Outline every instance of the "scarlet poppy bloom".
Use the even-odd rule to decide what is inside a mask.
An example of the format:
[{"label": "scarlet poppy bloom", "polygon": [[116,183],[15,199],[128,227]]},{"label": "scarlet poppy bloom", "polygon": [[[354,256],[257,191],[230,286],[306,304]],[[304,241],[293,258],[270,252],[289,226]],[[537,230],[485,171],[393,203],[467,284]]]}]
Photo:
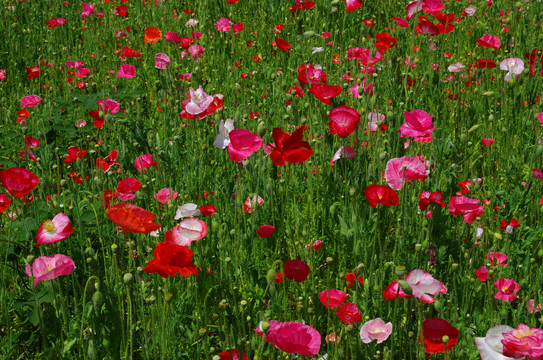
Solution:
[{"label": "scarlet poppy bloom", "polygon": [[218,354],[220,360],[247,360],[247,355],[245,354],[241,357],[238,349],[232,349],[230,350],[225,350]]},{"label": "scarlet poppy bloom", "polygon": [[140,233],[145,234],[158,229],[162,226],[154,222],[155,215],[135,205],[128,203],[120,203],[109,207],[106,211],[108,218],[121,228],[124,233]]},{"label": "scarlet poppy bloom", "polygon": [[105,190],[103,195],[104,201],[103,207],[107,208],[106,209],[110,207],[110,202],[118,198],[118,194],[111,190]]},{"label": "scarlet poppy bloom", "polygon": [[485,47],[494,49],[498,50],[499,49],[501,45],[501,41],[499,37],[493,35],[485,34],[484,36],[476,40],[477,43],[479,47]]},{"label": "scarlet poppy bloom", "polygon": [[273,234],[275,230],[275,227],[271,225],[266,225],[261,225],[256,231],[258,236],[262,237],[263,238],[271,237]]},{"label": "scarlet poppy bloom", "polygon": [[[424,321],[422,325],[423,327],[423,334],[426,353],[442,353],[446,351],[450,351],[454,346],[458,340],[459,332],[458,330],[445,320],[440,318],[429,318]],[[444,338],[448,340],[445,345]]]},{"label": "scarlet poppy bloom", "polygon": [[43,71],[39,67],[35,66],[31,67],[26,67],[27,73],[27,79],[29,80],[33,78],[38,78]]},{"label": "scarlet poppy bloom", "polygon": [[[310,326],[296,322],[281,322],[274,320],[269,320],[269,327],[266,333],[265,342],[271,343],[278,349],[288,353],[296,353],[308,357],[314,356],[320,351],[321,341],[321,336],[319,332]],[[260,329],[261,323],[258,328],[254,330],[262,337],[264,332]]]},{"label": "scarlet poppy bloom", "polygon": [[419,198],[419,207],[421,211],[425,211],[429,205],[431,203],[435,203],[442,207],[444,207],[447,205],[445,203],[441,201],[443,198],[443,193],[437,191],[435,192],[424,191],[420,193]]},{"label": "scarlet poppy bloom", "polygon": [[510,234],[514,233],[513,232],[513,229],[519,227],[520,225],[519,221],[517,219],[513,218],[512,218],[510,222],[509,222],[505,219],[502,220],[500,227],[500,231],[505,229],[505,233]]},{"label": "scarlet poppy bloom", "polygon": [[272,132],[272,136],[275,142],[275,145],[269,143],[264,146],[264,150],[267,152],[275,165],[284,165],[287,163],[300,163],[306,161],[314,153],[307,141],[302,141],[303,137],[303,132],[306,130],[307,126],[302,126],[290,135],[281,129],[279,128],[274,128]]},{"label": "scarlet poppy bloom", "polygon": [[9,198],[7,194],[3,193],[0,193],[0,213],[4,212],[9,206],[12,202],[12,199]]},{"label": "scarlet poppy bloom", "polygon": [[344,138],[354,133],[358,126],[360,122],[360,118],[359,114],[355,109],[348,106],[341,106],[336,108],[335,108],[330,112],[328,116],[331,121],[327,124],[330,128],[330,133],[335,134],[337,133],[340,138]]},{"label": "scarlet poppy bloom", "polygon": [[142,53],[141,52],[137,52],[133,49],[126,46],[125,45],[122,49],[122,52],[119,58],[134,57],[141,57],[142,55]]},{"label": "scarlet poppy bloom", "polygon": [[373,184],[366,187],[364,193],[366,198],[369,203],[371,207],[377,207],[377,205],[381,204],[385,206],[394,206],[399,204],[399,197],[397,193],[389,187],[384,185]]},{"label": "scarlet poppy bloom", "polygon": [[360,311],[354,303],[350,302],[344,304],[336,309],[336,313],[340,319],[343,323],[350,324],[353,322],[358,322],[362,321],[362,317]]},{"label": "scarlet poppy bloom", "polygon": [[480,59],[475,63],[475,67],[480,69],[483,68],[492,68],[496,67],[496,66],[495,62],[490,59]]},{"label": "scarlet poppy bloom", "polygon": [[171,276],[176,277],[178,273],[181,276],[186,277],[197,273],[197,268],[191,261],[193,253],[189,248],[172,243],[162,242],[156,244],[154,251],[154,259],[147,263],[147,266],[142,270],[148,273],[157,273],[164,278]]},{"label": "scarlet poppy bloom", "polygon": [[34,174],[24,168],[14,167],[7,169],[0,172],[0,180],[5,189],[14,197],[20,199],[31,192],[35,188],[36,188],[39,182],[39,178]]},{"label": "scarlet poppy bloom", "polygon": [[127,178],[123,178],[117,185],[116,190],[118,194],[120,200],[125,201],[131,200],[135,198],[135,194],[134,193],[138,191],[142,185],[138,179],[131,177]]},{"label": "scarlet poppy bloom", "polygon": [[274,279],[275,284],[279,285],[282,282],[283,278],[283,274],[280,272],[276,272],[275,277],[275,281]]},{"label": "scarlet poppy bloom", "polygon": [[240,0],[227,0],[225,1],[229,4],[234,4],[238,2]]},{"label": "scarlet poppy bloom", "polygon": [[105,174],[111,167],[112,166],[117,165],[115,166],[120,166],[116,161],[115,163],[116,157],[117,159],[118,154],[117,150],[112,150],[109,155],[104,158],[97,158],[96,161],[96,165],[98,169],[98,170],[103,169]]},{"label": "scarlet poppy bloom", "polygon": [[323,291],[319,294],[319,299],[326,309],[338,307],[347,299],[347,294],[343,291],[334,289],[331,289]]},{"label": "scarlet poppy bloom", "polygon": [[62,254],[55,254],[57,255],[46,256],[42,256],[35,259],[31,266],[30,264],[27,265],[25,271],[28,276],[34,278],[33,287],[36,287],[41,281],[54,279],[60,276],[72,274],[75,269],[75,265],[72,259]]},{"label": "scarlet poppy bloom", "polygon": [[362,286],[364,282],[364,281],[363,277],[357,277],[356,274],[352,273],[349,273],[345,275],[345,278],[347,282],[347,287],[352,289],[355,281],[357,282],[357,285]]},{"label": "scarlet poppy bloom", "polygon": [[155,43],[159,41],[161,39],[162,35],[162,31],[159,29],[155,27],[147,27],[145,31],[144,39],[144,43]]},{"label": "scarlet poppy bloom", "polygon": [[36,238],[37,238],[37,243],[36,247],[40,247],[40,245],[54,243],[59,242],[67,238],[73,231],[73,227],[70,223],[68,216],[63,213],[59,213],[51,220],[47,220],[43,222],[38,230]]},{"label": "scarlet poppy bloom", "polygon": [[310,267],[304,262],[298,259],[288,261],[284,264],[283,271],[286,278],[290,280],[293,280],[299,283],[305,281],[308,276],[310,272]]},{"label": "scarlet poppy bloom", "polygon": [[80,149],[79,148],[74,146],[67,149],[68,153],[68,156],[64,158],[63,162],[66,164],[69,164],[76,161],[78,159],[80,159],[87,155],[87,151]]},{"label": "scarlet poppy bloom", "polygon": [[311,88],[309,90],[317,99],[328,105],[332,105],[330,100],[335,97],[339,95],[342,91],[341,86],[337,85],[316,84],[312,84]]},{"label": "scarlet poppy bloom", "polygon": [[274,41],[275,45],[273,46],[277,46],[280,49],[286,52],[291,48],[291,44],[285,40],[280,38],[276,38]]}]

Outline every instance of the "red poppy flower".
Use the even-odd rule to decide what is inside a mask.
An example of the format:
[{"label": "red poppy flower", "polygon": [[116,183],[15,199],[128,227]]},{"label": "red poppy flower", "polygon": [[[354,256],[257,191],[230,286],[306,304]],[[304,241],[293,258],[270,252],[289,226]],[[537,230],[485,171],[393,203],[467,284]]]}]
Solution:
[{"label": "red poppy flower", "polygon": [[340,94],[342,90],[341,86],[337,85],[315,84],[313,84],[309,90],[317,99],[328,105],[332,105],[330,99],[334,98]]},{"label": "red poppy flower", "polygon": [[348,302],[336,309],[336,313],[340,319],[344,323],[349,324],[353,322],[358,322],[362,321],[362,317],[360,311],[354,303]]},{"label": "red poppy flower", "polygon": [[283,278],[283,274],[280,272],[276,272],[275,277],[275,281],[274,279],[275,284],[279,285],[282,282]]},{"label": "red poppy flower", "polygon": [[280,38],[276,38],[275,41],[275,46],[276,46],[280,49],[286,52],[291,48],[291,44],[285,40]]},{"label": "red poppy flower", "polygon": [[46,23],[47,24],[49,28],[55,28],[62,25],[67,22],[67,20],[63,18],[51,18],[53,19],[49,19]]},{"label": "red poppy flower", "polygon": [[367,187],[364,192],[366,198],[370,205],[370,206],[375,207],[379,204],[386,206],[394,206],[399,204],[399,196],[394,190],[389,187],[384,185],[372,184]]},{"label": "red poppy flower", "polygon": [[294,260],[290,260],[285,263],[283,268],[285,277],[290,280],[293,280],[299,283],[305,281],[308,276],[310,272],[310,267],[304,262],[298,259]]},{"label": "red poppy flower", "polygon": [[155,27],[147,27],[145,31],[144,39],[144,43],[155,43],[159,41],[161,39],[162,35],[162,31],[159,29]]},{"label": "red poppy flower", "polygon": [[213,205],[204,205],[206,206],[201,206],[199,209],[201,214],[208,216],[210,216],[214,214],[214,213],[218,213],[218,212],[217,208]]},{"label": "red poppy flower", "polygon": [[441,201],[443,198],[443,193],[437,191],[435,192],[424,191],[420,193],[419,198],[419,207],[421,211],[422,211],[426,210],[430,203],[435,203],[441,207],[445,207],[446,205],[445,203]]},{"label": "red poppy flower", "polygon": [[72,147],[68,148],[68,156],[62,161],[66,164],[69,164],[75,161],[84,157],[87,153],[87,151],[79,149],[80,148],[73,146],[75,147]]},{"label": "red poppy flower", "polygon": [[347,282],[347,287],[352,289],[355,281],[357,281],[358,286],[362,286],[364,282],[364,281],[363,277],[357,277],[356,274],[352,273],[349,273],[345,275],[345,278]]},{"label": "red poppy flower", "polygon": [[29,80],[33,78],[38,78],[43,71],[39,67],[33,66],[35,67],[26,67],[27,73],[27,79]]},{"label": "red poppy flower", "polygon": [[124,178],[117,184],[116,190],[118,194],[120,200],[125,201],[131,200],[135,198],[135,194],[134,193],[138,191],[142,186],[141,182],[137,179],[132,177]]},{"label": "red poppy flower", "polygon": [[341,305],[347,298],[347,294],[343,291],[334,289],[331,289],[323,291],[319,294],[319,299],[324,306],[328,309],[337,307]]},{"label": "red poppy flower", "polygon": [[240,0],[226,0],[228,4],[234,4],[238,2]]},{"label": "red poppy flower", "polygon": [[218,354],[220,360],[247,360],[247,356],[245,353],[242,358],[238,349],[232,349],[230,350],[225,350]]},{"label": "red poppy flower", "polygon": [[300,163],[306,161],[314,153],[307,141],[302,141],[304,131],[306,130],[307,126],[302,126],[290,135],[281,129],[279,128],[274,128],[272,132],[272,136],[275,142],[275,145],[269,143],[264,146],[265,151],[267,152],[275,165],[284,165],[287,163]]},{"label": "red poppy flower", "polygon": [[480,69],[483,68],[492,68],[496,67],[496,66],[495,62],[490,59],[481,59],[476,62],[475,67]]},{"label": "red poppy flower", "polygon": [[355,109],[348,106],[341,106],[332,110],[328,116],[331,121],[327,124],[330,128],[330,133],[335,134],[337,133],[340,138],[344,138],[354,133],[358,126],[360,122],[360,118],[359,114]]},{"label": "red poppy flower", "polygon": [[103,169],[104,173],[108,171],[111,167],[112,166],[117,165],[115,166],[120,166],[116,161],[115,163],[116,157],[117,159],[118,154],[117,150],[112,150],[109,155],[104,158],[97,158],[96,161],[96,165],[98,169],[98,170]]},{"label": "red poppy flower", "polygon": [[11,204],[12,200],[12,199],[9,198],[7,194],[3,193],[0,193],[0,213],[4,212],[9,206]]},{"label": "red poppy flower", "polygon": [[[459,331],[444,319],[438,318],[429,318],[423,322],[423,334],[426,353],[443,353],[445,350],[449,351],[454,347],[458,339]],[[446,343],[446,349],[445,349],[445,340],[449,340]]]},{"label": "red poppy flower", "polygon": [[148,273],[157,273],[164,278],[171,276],[176,277],[178,274],[184,277],[189,276],[193,274],[197,274],[197,270],[195,265],[191,261],[193,253],[189,248],[171,243],[162,242],[156,245],[154,251],[154,260],[151,260],[143,270]]},{"label": "red poppy flower", "polygon": [[5,189],[13,196],[20,199],[31,192],[35,188],[36,188],[39,182],[39,178],[34,174],[24,168],[14,167],[7,169],[0,172],[0,180]]},{"label": "red poppy flower", "polygon": [[110,207],[110,202],[118,198],[118,194],[111,190],[105,190],[103,195],[104,197],[104,202],[103,207],[107,208],[106,209]]},{"label": "red poppy flower", "polygon": [[155,215],[135,205],[128,203],[119,203],[108,208],[106,211],[108,218],[121,228],[124,233],[141,233],[145,234],[158,229],[162,226],[154,222]]},{"label": "red poppy flower", "polygon": [[256,231],[258,236],[262,237],[263,238],[271,237],[273,234],[275,230],[275,227],[271,225],[266,225],[261,225]]}]

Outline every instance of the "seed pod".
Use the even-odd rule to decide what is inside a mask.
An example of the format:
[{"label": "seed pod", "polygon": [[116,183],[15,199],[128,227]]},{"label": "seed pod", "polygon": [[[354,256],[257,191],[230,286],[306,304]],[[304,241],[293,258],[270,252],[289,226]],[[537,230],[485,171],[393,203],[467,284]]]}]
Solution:
[{"label": "seed pod", "polygon": [[263,138],[265,135],[267,131],[267,126],[265,122],[263,121],[261,121],[258,125],[257,129],[257,133],[259,137]]}]

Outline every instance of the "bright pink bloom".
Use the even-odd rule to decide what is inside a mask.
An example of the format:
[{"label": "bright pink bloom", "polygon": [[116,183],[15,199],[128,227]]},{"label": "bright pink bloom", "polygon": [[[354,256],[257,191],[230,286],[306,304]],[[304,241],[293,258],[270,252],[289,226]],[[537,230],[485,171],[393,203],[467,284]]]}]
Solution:
[{"label": "bright pink bloom", "polygon": [[361,328],[360,332],[360,336],[362,340],[365,344],[372,342],[373,340],[377,340],[377,344],[381,343],[387,339],[390,335],[392,331],[392,322],[385,323],[381,318],[376,318],[365,323]]},{"label": "bright pink bloom", "polygon": [[227,32],[231,30],[230,20],[226,18],[221,18],[217,21],[216,26],[217,31]]},{"label": "bright pink bloom", "polygon": [[33,286],[36,287],[41,281],[54,279],[60,276],[72,274],[75,269],[75,265],[72,259],[62,254],[55,254],[57,255],[46,256],[42,256],[35,259],[31,266],[30,264],[27,265],[25,271],[28,276],[34,278]]},{"label": "bright pink bloom", "polygon": [[204,51],[201,45],[191,45],[187,50],[189,54],[190,54],[192,58],[202,58],[204,53]]},{"label": "bright pink bloom", "polygon": [[396,190],[400,190],[407,180],[408,181],[423,180],[427,178],[429,172],[426,168],[425,163],[418,156],[410,157],[405,156],[401,158],[395,158],[388,161],[386,166],[385,173],[386,181],[390,187]]},{"label": "bright pink bloom", "polygon": [[310,272],[310,267],[304,262],[298,259],[292,260],[286,262],[283,267],[285,277],[290,280],[293,280],[299,283],[305,281],[308,276]]},{"label": "bright pink bloom", "polygon": [[266,225],[261,225],[256,231],[258,236],[265,238],[272,236],[275,230],[275,227],[271,225]]},{"label": "bright pink bloom", "polygon": [[29,95],[24,97],[20,100],[21,108],[25,109],[26,108],[31,108],[37,106],[43,99],[40,97],[36,95]]},{"label": "bright pink bloom", "polygon": [[415,137],[415,142],[432,142],[432,132],[434,131],[435,127],[432,122],[432,117],[426,112],[422,110],[413,110],[409,112],[404,112],[405,123],[399,128],[400,137]]},{"label": "bright pink bloom", "polygon": [[334,289],[331,289],[323,291],[319,294],[319,299],[326,309],[338,307],[347,299],[347,294],[343,291]]},{"label": "bright pink bloom", "polygon": [[362,316],[360,311],[354,303],[350,302],[344,304],[336,309],[336,313],[341,321],[344,323],[349,324],[362,321]]},{"label": "bright pink bloom", "polygon": [[330,133],[335,134],[337,133],[340,138],[344,138],[354,133],[357,128],[360,121],[360,117],[358,112],[355,109],[348,106],[341,106],[336,108],[335,108],[330,112],[328,116],[331,121],[327,124],[330,128]]},{"label": "bright pink bloom", "polygon": [[68,217],[63,213],[59,213],[51,220],[47,220],[42,223],[37,233],[37,243],[36,248],[43,244],[47,244],[59,242],[65,239],[72,233],[73,229]]},{"label": "bright pink bloom", "polygon": [[532,314],[540,312],[543,308],[543,306],[540,302],[536,308],[535,305],[535,299],[530,299],[527,303],[527,305],[526,306],[529,313]]},{"label": "bright pink bloom", "polygon": [[495,139],[489,138],[483,138],[481,139],[482,143],[486,146],[489,146],[493,144],[495,141]]},{"label": "bright pink bloom", "polygon": [[206,236],[208,231],[208,227],[206,223],[198,219],[192,218],[188,218],[181,221],[179,225],[176,226],[171,230],[166,231],[165,240],[168,243],[172,243],[183,246],[190,246],[192,242],[197,241],[202,239]]},{"label": "bright pink bloom", "polygon": [[264,140],[257,135],[246,129],[235,129],[229,132],[230,145],[229,143],[228,147],[228,153],[231,161],[242,161],[246,159],[254,153],[259,150]]},{"label": "bright pink bloom", "polygon": [[305,85],[309,83],[313,84],[322,83],[326,83],[327,79],[326,73],[322,69],[322,65],[317,65],[313,66],[310,62],[306,64],[303,64],[298,67],[298,74],[297,78],[300,84],[301,85]]},{"label": "bright pink bloom", "polygon": [[152,166],[157,167],[157,162],[152,160],[152,155],[150,154],[145,154],[135,159],[134,164],[137,170],[141,173],[145,173],[145,169],[149,168]]},{"label": "bright pink bloom", "polygon": [[170,202],[171,201],[176,199],[178,195],[178,193],[173,191],[169,188],[164,188],[160,190],[159,190],[157,194],[154,195],[154,198],[158,200],[160,203],[165,204],[169,204]]},{"label": "bright pink bloom", "polygon": [[207,94],[203,89],[201,85],[200,85],[196,92],[191,86],[189,90],[190,92],[190,101],[185,107],[186,112],[192,115],[197,115],[203,113],[210,106],[214,99],[214,97]]},{"label": "bright pink bloom", "polygon": [[444,4],[439,0],[424,0],[422,6],[422,11],[430,15],[436,16],[437,15],[444,9]]},{"label": "bright pink bloom", "polygon": [[164,34],[165,38],[168,42],[177,43],[178,45],[181,41],[181,37],[178,33],[174,32],[168,32]]},{"label": "bright pink bloom", "polygon": [[14,197],[19,199],[22,198],[36,188],[39,182],[39,178],[34,174],[24,168],[14,167],[1,171],[0,172],[0,180],[5,189]]},{"label": "bright pink bloom", "polygon": [[171,62],[169,56],[163,53],[157,53],[155,56],[155,68],[160,69],[165,69],[169,67]]},{"label": "bright pink bloom", "polygon": [[[320,351],[321,341],[321,336],[319,332],[310,326],[296,322],[282,322],[271,320],[266,334],[265,341],[271,343],[278,349],[288,353],[296,353],[308,357],[314,356]],[[262,333],[258,328],[257,333]]]},{"label": "bright pink bloom", "polygon": [[118,72],[117,73],[117,77],[122,78],[130,79],[135,77],[136,75],[136,70],[135,66],[127,64],[122,64]]},{"label": "bright pink bloom", "polygon": [[490,253],[485,256],[485,259],[490,260],[491,267],[492,266],[498,266],[507,265],[508,256],[506,254],[495,252],[488,252]]},{"label": "bright pink bloom", "polygon": [[117,185],[116,189],[118,196],[120,200],[125,201],[131,200],[135,198],[135,194],[134,193],[138,191],[142,185],[138,179],[131,177],[127,178],[123,178]]},{"label": "bright pink bloom", "polygon": [[47,24],[49,28],[55,28],[59,26],[61,26],[67,22],[67,20],[63,18],[51,18],[53,19],[49,19],[46,23]]},{"label": "bright pink bloom", "polygon": [[90,74],[90,69],[86,68],[79,68],[76,73],[76,76],[79,78],[84,78]]},{"label": "bright pink bloom", "polygon": [[484,282],[485,281],[491,277],[488,274],[488,268],[487,270],[486,266],[481,266],[480,268],[475,271],[476,275],[480,281]]},{"label": "bright pink bloom", "polygon": [[346,12],[352,12],[359,8],[363,5],[363,1],[361,0],[347,0],[346,4],[347,4]]},{"label": "bright pink bloom", "polygon": [[536,179],[543,181],[543,171],[541,171],[537,169],[533,169],[533,174]]},{"label": "bright pink bloom", "polygon": [[516,329],[503,333],[503,340],[501,341],[504,346],[504,352],[507,350],[516,355],[527,356],[531,359],[538,360],[543,356],[543,329],[533,328],[521,323]]},{"label": "bright pink bloom", "polygon": [[95,12],[96,10],[93,4],[88,4],[84,2],[82,4],[83,10],[81,14],[82,19],[83,18],[87,18],[90,14]]},{"label": "bright pink bloom", "polygon": [[485,47],[494,49],[498,50],[499,49],[501,45],[501,41],[499,37],[493,35],[485,34],[484,36],[479,39],[476,40],[479,47]]},{"label": "bright pink bloom", "polygon": [[479,206],[479,200],[475,199],[471,199],[464,196],[455,196],[450,199],[448,207],[450,213],[455,216],[463,215],[465,223],[473,223],[477,218],[481,216],[484,210],[484,206]]},{"label": "bright pink bloom", "polygon": [[515,281],[511,279],[502,279],[504,278],[498,280],[494,283],[494,287],[500,290],[496,293],[495,298],[503,301],[510,302],[514,301],[518,297],[514,292],[520,290],[519,284]]},{"label": "bright pink bloom", "polygon": [[120,108],[120,104],[116,101],[110,98],[106,99],[103,99],[96,102],[98,106],[100,111],[104,112],[105,114],[112,113],[114,114],[119,112]]},{"label": "bright pink bloom", "polygon": [[264,201],[260,196],[254,195],[252,200],[249,196],[244,203],[244,211],[250,213],[252,212],[254,206],[258,205],[262,205],[264,202]]}]

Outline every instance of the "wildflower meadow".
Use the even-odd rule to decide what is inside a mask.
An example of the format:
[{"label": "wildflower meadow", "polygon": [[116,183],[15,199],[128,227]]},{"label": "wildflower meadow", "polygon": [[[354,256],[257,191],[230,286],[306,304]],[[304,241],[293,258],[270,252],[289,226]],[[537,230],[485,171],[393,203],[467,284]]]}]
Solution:
[{"label": "wildflower meadow", "polygon": [[367,359],[400,360],[447,359],[484,360],[543,360],[543,28],[543,5],[540,0],[213,0],[191,1],[157,0],[4,0],[0,6],[0,229],[0,359],[113,359],[184,360]]}]

